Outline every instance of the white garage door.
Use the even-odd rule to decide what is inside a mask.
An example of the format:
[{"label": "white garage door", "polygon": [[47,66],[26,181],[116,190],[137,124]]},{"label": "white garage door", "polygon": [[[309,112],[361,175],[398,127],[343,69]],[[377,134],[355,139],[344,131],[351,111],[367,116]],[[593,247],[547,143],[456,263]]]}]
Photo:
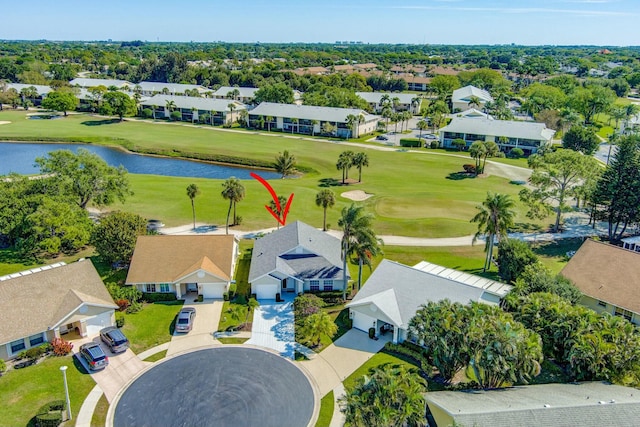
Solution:
[{"label": "white garage door", "polygon": [[215,299],[222,299],[224,295],[225,287],[223,284],[202,284],[202,294],[203,298],[210,299],[208,298]]},{"label": "white garage door", "polygon": [[362,331],[368,332],[370,327],[375,327],[376,318],[354,311],[353,323],[353,327]]},{"label": "white garage door", "polygon": [[276,295],[278,291],[278,284],[260,284],[255,286],[255,292],[258,299],[275,299]]},{"label": "white garage door", "polygon": [[92,336],[97,335],[101,329],[108,326],[112,326],[111,319],[112,312],[107,312],[94,316],[93,318],[87,319],[85,323],[87,335]]}]

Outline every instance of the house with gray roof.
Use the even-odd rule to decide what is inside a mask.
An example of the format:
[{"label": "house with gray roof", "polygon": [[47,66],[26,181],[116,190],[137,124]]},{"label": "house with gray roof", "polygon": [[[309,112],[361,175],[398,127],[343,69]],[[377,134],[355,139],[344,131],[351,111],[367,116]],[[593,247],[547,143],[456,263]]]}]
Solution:
[{"label": "house with gray roof", "polygon": [[159,94],[183,96],[190,92],[193,93],[197,92],[198,96],[202,96],[211,90],[201,85],[187,84],[167,83],[161,82],[143,81],[134,86],[134,89],[139,88],[141,95],[150,97]]},{"label": "house with gray roof", "polygon": [[350,310],[349,314],[354,328],[367,332],[370,328],[374,328],[377,334],[381,331],[393,331],[393,343],[399,343],[409,338],[407,332],[409,323],[421,305],[446,299],[463,304],[467,304],[473,301],[497,305],[506,294],[511,291],[512,286],[440,266],[424,261],[412,267],[384,259],[378,266],[355,297],[346,306]]},{"label": "house with gray roof", "polygon": [[576,426],[587,427],[615,426],[619,427],[636,426],[640,417],[640,393],[634,388],[600,382],[582,382],[584,383],[550,384],[521,386],[492,390],[442,391],[425,393],[428,408],[427,415],[429,427],[463,426],[486,427],[518,427],[541,426],[572,427]]},{"label": "house with gray roof", "polygon": [[132,83],[127,81],[115,79],[109,79],[87,78],[75,78],[68,83],[72,86],[75,86],[87,89],[93,87],[104,86],[108,88],[114,86],[119,89],[124,90],[129,89],[135,87]]},{"label": "house with gray roof", "polygon": [[[21,91],[30,88],[34,88],[37,96],[28,99],[35,105],[40,105],[42,100],[47,94],[53,90],[50,86],[44,85],[40,85],[17,83],[6,83],[6,89],[13,89],[17,91],[22,97]],[[2,86],[0,83],[0,91]]]},{"label": "house with gray roof", "polygon": [[342,290],[344,287],[340,240],[326,233],[299,221],[296,221],[256,240],[252,254],[249,278],[252,293],[256,295],[258,299],[275,299],[277,293],[283,294],[288,293],[298,294],[308,291],[323,291]]},{"label": "house with gray roof", "polygon": [[0,358],[5,360],[13,358],[23,351],[69,333],[76,338],[97,335],[102,328],[115,325],[115,311],[118,307],[114,302],[90,260],[82,260],[71,264],[58,263],[28,270],[0,277]]},{"label": "house with gray roof", "polygon": [[501,150],[507,152],[514,148],[521,148],[526,155],[536,153],[539,148],[550,144],[555,133],[554,129],[548,129],[544,123],[527,122],[523,121],[496,120],[489,116],[487,117],[454,117],[450,123],[439,130],[441,145],[446,148],[452,148],[454,139],[461,139],[465,141],[468,148],[475,141],[492,141],[498,144]]},{"label": "house with gray roof", "polygon": [[372,111],[376,113],[380,113],[384,107],[385,103],[381,101],[387,98],[392,103],[394,99],[397,99],[396,111],[409,111],[413,114],[417,114],[420,110],[422,98],[414,94],[407,93],[377,92],[356,92],[356,95],[365,100],[369,105]]},{"label": "house with gray roof", "polygon": [[[252,104],[255,98],[255,94],[259,88],[251,87],[238,87],[222,86],[213,92],[212,96],[217,99],[230,99],[238,101],[244,104]],[[233,92],[238,91],[235,93]]]},{"label": "house with gray roof", "polygon": [[[381,117],[367,113],[361,109],[329,107],[263,102],[250,111],[249,118],[250,127],[265,128],[269,130],[277,129],[286,132],[314,135],[323,134],[345,138],[352,137],[356,138],[361,135],[374,132]],[[355,122],[351,125],[347,124],[349,116],[359,117],[359,123]],[[333,129],[329,134],[327,130],[327,124]]]},{"label": "house with gray roof", "polygon": [[215,125],[230,124],[239,119],[241,111],[246,110],[246,106],[239,102],[230,100],[205,98],[186,96],[179,96],[158,94],[141,102],[142,109],[147,108],[153,110],[153,118],[169,118],[173,111],[178,111],[182,121],[197,122]]},{"label": "house with gray roof", "polygon": [[453,91],[451,100],[452,106],[454,112],[463,111],[473,107],[469,105],[473,97],[477,98],[480,105],[476,105],[476,107],[483,108],[487,102],[493,102],[493,99],[489,92],[471,85],[469,85]]}]

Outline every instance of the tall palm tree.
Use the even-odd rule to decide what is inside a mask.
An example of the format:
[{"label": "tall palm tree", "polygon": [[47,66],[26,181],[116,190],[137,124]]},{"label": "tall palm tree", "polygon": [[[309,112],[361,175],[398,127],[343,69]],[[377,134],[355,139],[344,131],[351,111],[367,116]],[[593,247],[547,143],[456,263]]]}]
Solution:
[{"label": "tall palm tree", "polygon": [[352,114],[350,114],[346,116],[346,123],[349,130],[349,137],[354,137],[354,133],[353,130],[355,125],[360,122],[359,116]]},{"label": "tall palm tree", "polygon": [[351,251],[352,246],[357,243],[358,236],[362,239],[365,235],[374,240],[377,239],[371,227],[373,216],[365,212],[363,206],[359,206],[354,203],[347,207],[343,208],[338,224],[342,229],[343,233],[341,245],[342,245],[343,273],[343,299],[346,300],[347,276],[347,259]]},{"label": "tall palm tree", "polygon": [[[283,196],[278,196],[278,202],[280,206],[280,208],[278,208],[278,204],[272,199],[268,202],[268,204],[272,211],[276,213],[278,217],[282,219],[282,210],[285,206],[287,202],[287,198]],[[277,228],[278,230],[281,224],[280,221],[277,221]]]},{"label": "tall palm tree", "polygon": [[393,111],[390,106],[386,105],[382,108],[381,115],[381,117],[385,119],[386,119],[385,130],[388,131],[389,121],[393,115]]},{"label": "tall palm tree", "polygon": [[228,106],[227,106],[230,111],[231,124],[232,122],[233,124],[233,114],[235,110],[237,107],[235,103],[229,103]]},{"label": "tall palm tree", "polygon": [[472,219],[471,222],[478,222],[478,229],[473,238],[473,243],[475,243],[479,237],[484,235],[486,239],[485,248],[487,254],[483,271],[485,271],[490,268],[494,243],[495,238],[507,238],[508,229],[513,226],[513,221],[515,213],[513,209],[514,202],[509,195],[488,192],[487,197],[480,206],[476,206],[479,211]]},{"label": "tall palm tree", "polygon": [[350,151],[343,151],[339,156],[336,166],[337,169],[342,171],[342,184],[345,185],[345,179],[348,179],[348,170],[352,166],[354,152]]},{"label": "tall palm tree", "polygon": [[322,207],[324,212],[323,221],[323,231],[327,230],[326,224],[327,208],[335,206],[336,201],[335,194],[332,190],[328,189],[324,189],[317,193],[316,197],[315,202],[318,207]]},{"label": "tall palm tree", "polygon": [[638,105],[634,104],[629,104],[625,106],[625,133],[628,134],[632,131],[629,129],[629,124],[630,120],[640,112],[640,108]]},{"label": "tall palm tree", "polygon": [[291,122],[292,123],[291,130],[292,135],[294,132],[295,127],[297,127],[298,122],[299,124],[299,119],[295,118],[293,118],[292,117]]},{"label": "tall palm tree", "polygon": [[380,102],[380,106],[382,109],[391,104],[391,99],[389,94],[383,94],[381,97]]},{"label": "tall palm tree", "polygon": [[371,262],[374,257],[382,254],[381,246],[383,245],[383,241],[375,236],[372,230],[358,230],[355,234],[354,242],[350,250],[350,255],[356,259],[358,263],[358,284],[357,289],[360,290],[362,281],[362,271],[363,265],[367,265],[371,271],[372,266]]},{"label": "tall palm tree", "polygon": [[353,157],[352,161],[352,165],[356,167],[357,168],[359,173],[358,178],[358,182],[361,182],[361,178],[362,170],[363,167],[368,167],[369,165],[369,161],[368,156],[366,153],[362,152],[357,152]]},{"label": "tall palm tree", "polygon": [[474,95],[472,95],[469,97],[468,106],[471,108],[479,108],[481,105],[481,100],[478,96]]},{"label": "tall palm tree", "polygon": [[319,121],[314,119],[312,120],[311,121],[311,135],[314,136],[315,132],[315,126],[319,124]]},{"label": "tall palm tree", "polygon": [[193,218],[193,227],[195,230],[196,226],[196,220],[195,207],[194,200],[197,195],[200,194],[200,191],[196,184],[190,184],[186,189],[187,194],[191,201]]},{"label": "tall palm tree", "polygon": [[296,169],[296,160],[295,156],[289,153],[288,150],[285,150],[277,156],[274,163],[274,167],[281,175],[282,180],[287,176],[295,173]]},{"label": "tall palm tree", "polygon": [[419,122],[418,120],[417,126],[420,131],[419,136],[419,138],[422,138],[422,132],[427,129],[428,129],[429,126],[426,120],[420,120]]},{"label": "tall palm tree", "polygon": [[414,114],[418,114],[419,112],[417,109],[417,108],[421,103],[422,99],[420,96],[416,96],[411,99],[411,105],[412,111]]},{"label": "tall palm tree", "polygon": [[225,200],[229,200],[229,206],[226,221],[226,234],[228,234],[230,212],[233,207],[233,225],[237,225],[236,204],[244,199],[245,193],[245,189],[239,179],[235,177],[229,177],[223,184],[223,191],[220,193]]},{"label": "tall palm tree", "polygon": [[268,130],[270,133],[270,130],[271,124],[274,119],[272,116],[268,116],[267,115],[266,120],[268,126]]}]

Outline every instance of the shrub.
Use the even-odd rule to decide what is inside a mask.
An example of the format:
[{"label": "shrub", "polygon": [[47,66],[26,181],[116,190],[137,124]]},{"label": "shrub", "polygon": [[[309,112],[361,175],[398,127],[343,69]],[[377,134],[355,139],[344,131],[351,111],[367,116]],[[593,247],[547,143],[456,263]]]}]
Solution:
[{"label": "shrub", "polygon": [[153,117],[153,112],[151,109],[147,108],[146,108],[142,110],[142,117],[148,119]]},{"label": "shrub", "polygon": [[119,285],[113,282],[108,282],[106,286],[112,298],[116,301],[122,299],[126,299],[131,303],[140,301],[142,297],[143,293],[134,286],[127,286]]},{"label": "shrub", "polygon": [[235,225],[241,225],[243,221],[243,217],[239,215],[236,215],[236,220]]},{"label": "shrub", "polygon": [[475,174],[476,172],[476,168],[474,165],[470,164],[464,164],[463,167],[464,171],[467,173],[471,174]]},{"label": "shrub", "polygon": [[394,344],[389,342],[384,347],[385,351],[389,353],[401,355],[408,357],[415,361],[419,365],[421,370],[427,375],[430,375],[433,370],[432,366],[425,354],[425,349],[409,342],[405,342],[401,344]]},{"label": "shrub", "polygon": [[6,362],[2,359],[0,359],[0,374],[1,374],[6,371]]},{"label": "shrub", "polygon": [[115,312],[115,317],[116,325],[118,328],[122,328],[124,326],[125,322],[125,317],[123,313],[119,312],[117,312],[116,314]]},{"label": "shrub", "polygon": [[50,402],[42,406],[38,411],[35,417],[36,425],[38,427],[55,427],[59,426],[62,422],[62,413],[66,406],[64,401],[60,400]]},{"label": "shrub", "polygon": [[182,119],[182,115],[181,112],[177,111],[174,111],[170,113],[170,120],[173,121],[179,121]]},{"label": "shrub", "polygon": [[375,328],[371,327],[370,329],[369,327],[368,334],[369,338],[372,339],[375,337]]},{"label": "shrub", "polygon": [[403,147],[420,147],[422,146],[422,142],[420,139],[416,138],[403,138],[401,139],[400,140],[400,146]]},{"label": "shrub", "polygon": [[466,141],[462,139],[455,139],[451,142],[451,146],[459,151],[462,151],[466,146]]},{"label": "shrub", "polygon": [[124,311],[125,310],[129,307],[130,303],[129,300],[125,299],[119,299],[115,301],[118,306],[118,310],[120,311]]},{"label": "shrub", "polygon": [[314,294],[303,294],[295,298],[294,303],[294,313],[296,321],[303,321],[307,317],[320,311],[321,308],[325,306],[324,302],[321,298]]},{"label": "shrub", "polygon": [[229,301],[229,294],[230,293],[226,292],[224,293],[223,294],[223,300],[225,301]]},{"label": "shrub", "polygon": [[228,294],[229,300],[231,300],[235,297],[237,289],[237,285],[236,283],[232,283],[229,285],[229,289]]},{"label": "shrub", "polygon": [[142,300],[149,303],[161,302],[176,301],[178,297],[173,293],[152,292],[154,293],[142,293]]},{"label": "shrub", "polygon": [[516,158],[514,159],[520,158],[524,156],[524,151],[520,148],[517,147],[510,150],[509,155],[510,158]]},{"label": "shrub", "polygon": [[439,146],[439,142],[437,141],[431,141],[430,144],[430,148],[433,149],[437,149]]},{"label": "shrub", "polygon": [[498,254],[497,258],[498,266],[498,274],[505,283],[515,282],[524,271],[527,266],[538,262],[537,256],[526,242],[515,239],[502,239],[498,245]]},{"label": "shrub", "polygon": [[72,351],[73,344],[61,338],[54,338],[51,343],[53,350],[54,355],[59,356],[64,356],[68,354]]},{"label": "shrub", "polygon": [[25,351],[25,357],[32,361],[36,361],[38,359],[45,353],[45,349],[39,346],[37,347],[33,347]]},{"label": "shrub", "polygon": [[143,307],[141,303],[139,302],[132,302],[128,308],[126,309],[126,313],[130,314],[139,312]]}]

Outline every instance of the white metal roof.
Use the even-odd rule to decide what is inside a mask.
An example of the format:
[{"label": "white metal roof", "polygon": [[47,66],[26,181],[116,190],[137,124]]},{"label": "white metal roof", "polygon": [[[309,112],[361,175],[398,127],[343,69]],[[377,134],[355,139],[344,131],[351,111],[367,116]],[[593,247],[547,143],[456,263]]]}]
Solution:
[{"label": "white metal roof", "polygon": [[430,263],[426,261],[421,261],[413,267],[413,268],[435,275],[479,288],[502,298],[511,291],[512,286],[478,276]]},{"label": "white metal roof", "polygon": [[489,117],[485,118],[463,117],[454,117],[448,125],[440,129],[440,132],[448,132],[494,136],[498,137],[502,136],[514,138],[550,141],[555,133],[554,130],[546,128],[545,123],[540,123],[519,121],[495,120]]},{"label": "white metal roof", "polygon": [[470,97],[474,96],[478,97],[481,101],[486,102],[493,102],[492,96],[485,90],[478,88],[474,86],[469,85],[455,90],[454,89],[452,96],[452,102],[468,102]]},{"label": "white metal roof", "polygon": [[194,97],[183,96],[165,95],[157,94],[145,101],[141,101],[141,104],[145,106],[166,106],[167,101],[173,101],[178,109],[188,109],[195,108],[199,110],[210,111],[230,111],[229,104],[233,103],[236,106],[235,111],[246,109],[245,105],[239,102],[225,99],[218,99]]},{"label": "white metal roof", "polygon": [[143,91],[156,92],[162,92],[164,88],[168,89],[170,93],[185,93],[186,90],[190,90],[197,89],[201,94],[210,90],[200,85],[188,84],[169,83],[159,82],[143,81],[137,84]]},{"label": "white metal roof", "polygon": [[313,120],[333,122],[345,123],[348,115],[363,115],[366,122],[377,119],[379,117],[367,113],[363,110],[350,108],[342,108],[302,105],[263,102],[250,112],[251,115],[256,115]]},{"label": "white metal roof", "polygon": [[402,93],[382,92],[356,92],[356,95],[360,97],[369,103],[374,103],[379,104],[383,96],[388,95],[390,100],[393,100],[393,98],[397,98],[401,104],[410,104],[414,98],[421,99],[415,94]]},{"label": "white metal roof", "polygon": [[4,281],[6,280],[24,276],[39,272],[50,269],[66,265],[65,261],[52,264],[26,270],[6,275],[0,277],[0,281]]},{"label": "white metal roof", "polygon": [[634,236],[621,239],[622,242],[630,244],[640,244],[640,235],[636,236]]},{"label": "white metal roof", "polygon": [[220,97],[226,97],[228,93],[232,91],[237,89],[239,92],[239,97],[248,98],[253,98],[258,88],[252,87],[235,87],[223,86],[216,90],[213,94],[213,96]]},{"label": "white metal roof", "polygon": [[12,88],[19,92],[23,89],[31,87],[34,87],[40,96],[45,95],[53,90],[50,86],[42,85],[29,84],[15,83],[7,83],[6,85],[8,89]]},{"label": "white metal roof", "polygon": [[104,86],[106,87],[115,86],[121,88],[124,86],[129,86],[133,87],[134,85],[128,81],[113,79],[104,79],[82,78],[75,78],[69,82],[71,86],[90,87]]}]

